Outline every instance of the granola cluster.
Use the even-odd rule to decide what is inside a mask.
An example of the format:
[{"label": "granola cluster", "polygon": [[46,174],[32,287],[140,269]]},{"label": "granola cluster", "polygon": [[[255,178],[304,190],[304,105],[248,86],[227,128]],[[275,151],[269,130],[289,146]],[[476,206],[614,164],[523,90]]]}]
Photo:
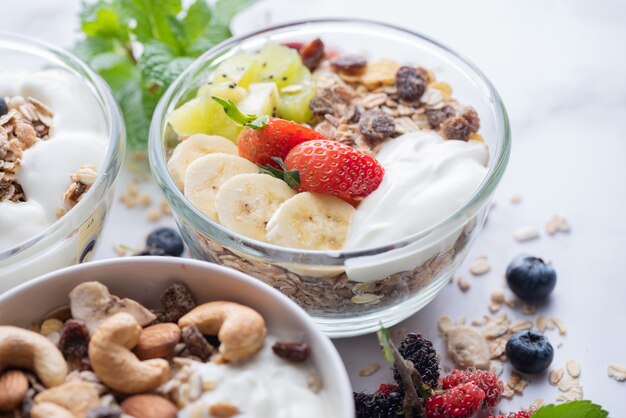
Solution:
[{"label": "granola cluster", "polygon": [[26,97],[17,96],[0,98],[0,202],[5,201],[21,202],[26,201],[26,197],[21,186],[16,180],[16,176],[20,168],[23,152],[39,141],[48,139],[52,125],[52,113],[50,109],[33,97]]},{"label": "granola cluster", "polygon": [[461,104],[453,98],[451,86],[444,82],[437,82],[433,73],[421,67],[402,66],[393,60],[384,59],[368,62],[362,57],[347,55],[321,61],[315,73],[318,91],[309,106],[314,116],[312,125],[318,131],[329,137],[351,146],[363,149],[375,154],[386,140],[406,133],[424,130],[434,130],[447,139],[478,140],[482,138],[476,133],[480,127],[479,117],[473,108]]}]

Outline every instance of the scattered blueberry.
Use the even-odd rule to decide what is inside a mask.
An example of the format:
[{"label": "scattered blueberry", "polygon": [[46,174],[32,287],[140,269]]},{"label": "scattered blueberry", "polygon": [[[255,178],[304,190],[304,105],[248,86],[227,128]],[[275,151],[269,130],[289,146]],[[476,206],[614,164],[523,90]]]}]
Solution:
[{"label": "scattered blueberry", "polygon": [[[148,235],[146,242],[147,248],[143,251],[151,251],[155,253],[149,255],[167,255],[177,257],[181,256],[184,250],[184,245],[180,234],[174,228],[159,228]],[[155,254],[161,250],[162,250],[164,254]]]},{"label": "scattered blueberry", "polygon": [[513,293],[523,300],[530,301],[538,301],[546,299],[553,290],[556,284],[556,273],[553,267],[547,264],[541,259],[537,257],[525,255],[519,255],[507,266],[506,275],[507,282]]},{"label": "scattered blueberry", "polygon": [[4,98],[2,97],[0,97],[0,116],[2,116],[8,113],[8,107],[6,102]]},{"label": "scattered blueberry", "polygon": [[553,347],[544,335],[531,330],[516,333],[511,336],[506,345],[506,353],[513,367],[520,372],[532,374],[541,372],[547,369],[552,362],[554,355]]}]

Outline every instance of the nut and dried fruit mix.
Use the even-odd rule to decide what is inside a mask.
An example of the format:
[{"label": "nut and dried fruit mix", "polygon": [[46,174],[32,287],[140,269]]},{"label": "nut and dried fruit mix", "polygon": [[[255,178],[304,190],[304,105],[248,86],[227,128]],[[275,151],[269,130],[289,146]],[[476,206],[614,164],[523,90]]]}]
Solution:
[{"label": "nut and dried fruit mix", "polygon": [[309,361],[311,350],[304,341],[281,341],[267,332],[263,317],[255,310],[235,302],[219,301],[197,304],[194,296],[184,284],[174,283],[162,293],[160,307],[150,310],[134,300],[113,295],[100,282],[85,282],[75,287],[69,294],[69,305],[51,312],[42,322],[28,329],[0,325],[0,417],[89,417],[93,418],[116,417],[150,418],[187,417],[253,417],[264,411],[283,415],[289,411],[304,417],[328,416],[321,378]]},{"label": "nut and dried fruit mix", "polygon": [[[474,108],[461,104],[453,97],[451,85],[436,80],[433,71],[385,58],[370,59],[366,57],[326,50],[321,39],[306,43],[277,44],[268,40],[257,52],[237,51],[221,63],[195,96],[167,115],[171,131],[179,140],[166,163],[173,181],[190,203],[208,218],[241,235],[278,246],[307,250],[359,250],[390,245],[441,222],[473,194],[486,175],[490,152],[479,133],[480,119]],[[194,255],[230,266],[267,281],[313,313],[340,313],[376,310],[408,298],[443,274],[465,247],[475,226],[470,220],[466,228],[462,226],[447,232],[445,241],[432,237],[413,258],[413,266],[384,259],[379,269],[339,267],[322,272],[308,266],[288,268],[241,256],[189,226],[190,234],[197,233],[197,247],[191,249]]]}]

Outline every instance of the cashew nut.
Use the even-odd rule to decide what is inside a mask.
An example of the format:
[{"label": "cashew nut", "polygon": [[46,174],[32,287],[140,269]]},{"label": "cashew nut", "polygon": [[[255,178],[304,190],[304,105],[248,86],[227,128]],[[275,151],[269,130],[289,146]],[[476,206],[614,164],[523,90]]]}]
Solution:
[{"label": "cashew nut", "polygon": [[99,405],[99,395],[97,390],[93,384],[83,381],[70,381],[59,386],[43,391],[36,395],[34,399],[36,403],[52,403],[61,406],[69,411],[78,418],[83,418],[88,411]]},{"label": "cashew nut", "polygon": [[75,416],[68,410],[60,406],[53,403],[47,402],[43,402],[34,405],[30,412],[31,418],[75,418]]},{"label": "cashew nut", "polygon": [[118,297],[110,294],[108,288],[99,282],[85,282],[75,287],[70,293],[70,303],[72,315],[74,319],[82,320],[87,326],[92,335],[100,324],[113,315],[117,313],[123,312],[131,314],[141,326],[145,326],[157,319],[155,315],[139,303],[133,300],[125,298],[121,299]]},{"label": "cashew nut", "polygon": [[67,375],[67,364],[62,354],[56,346],[49,340],[45,337],[35,332],[20,328],[11,326],[0,326],[0,372],[4,369],[11,366],[30,369],[34,372],[42,383],[47,387],[57,386],[63,383]]},{"label": "cashew nut", "polygon": [[95,373],[106,385],[122,393],[129,394],[148,392],[165,383],[169,377],[169,364],[167,360],[161,359],[152,359],[144,361],[139,360],[131,350],[138,343],[142,328],[134,317],[127,313],[118,313],[104,321],[96,331],[91,339],[88,350],[90,362]]},{"label": "cashew nut", "polygon": [[249,356],[257,352],[263,345],[267,332],[263,317],[253,309],[233,302],[217,301],[203,304],[195,308],[180,319],[178,323],[181,328],[194,325],[205,335],[216,335],[221,342],[219,351],[226,360],[238,360]]}]

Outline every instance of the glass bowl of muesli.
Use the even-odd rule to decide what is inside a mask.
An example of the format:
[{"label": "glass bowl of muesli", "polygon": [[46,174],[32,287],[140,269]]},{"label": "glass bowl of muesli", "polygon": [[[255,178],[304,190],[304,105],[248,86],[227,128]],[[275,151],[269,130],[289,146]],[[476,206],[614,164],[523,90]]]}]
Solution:
[{"label": "glass bowl of muesli", "polygon": [[[0,382],[13,382],[0,397],[0,415],[41,417],[126,416],[163,418],[191,417],[289,418],[354,417],[354,406],[349,378],[335,347],[299,306],[279,292],[244,274],[224,267],[195,260],[151,256],[92,262],[59,270],[29,282],[0,296]],[[24,313],[24,305],[32,306]]]},{"label": "glass bowl of muesli", "polygon": [[89,260],[94,250],[112,198],[112,188],[123,160],[125,145],[125,134],[122,117],[106,83],[77,58],[67,52],[37,41],[5,33],[0,35],[0,232],[0,293],[25,281],[58,268]]},{"label": "glass bowl of muesli", "polygon": [[228,41],[202,55],[172,84],[153,116],[150,141],[150,160],[153,173],[170,203],[192,256],[231,267],[258,278],[292,298],[306,310],[329,336],[361,335],[403,320],[430,302],[462,262],[485,219],[493,192],[505,170],[510,150],[510,134],[506,112],[497,92],[479,69],[449,49],[417,33],[389,25],[367,21],[336,19],[285,24]]}]

